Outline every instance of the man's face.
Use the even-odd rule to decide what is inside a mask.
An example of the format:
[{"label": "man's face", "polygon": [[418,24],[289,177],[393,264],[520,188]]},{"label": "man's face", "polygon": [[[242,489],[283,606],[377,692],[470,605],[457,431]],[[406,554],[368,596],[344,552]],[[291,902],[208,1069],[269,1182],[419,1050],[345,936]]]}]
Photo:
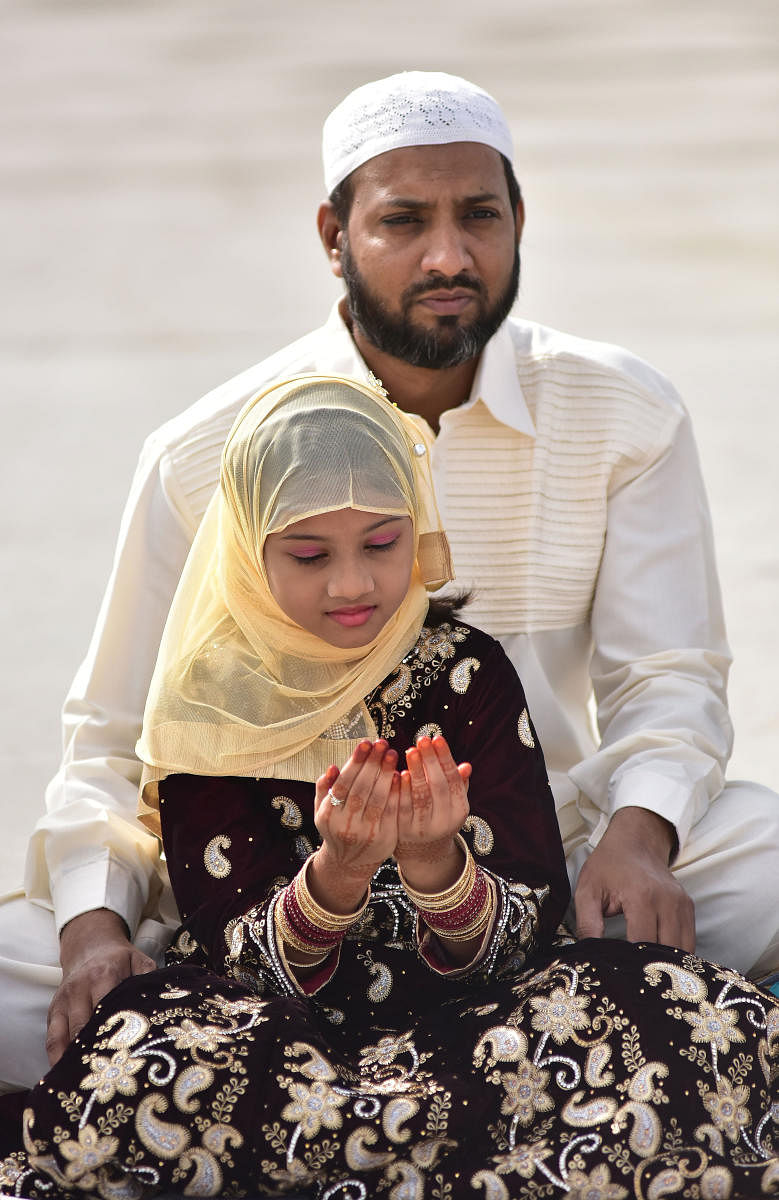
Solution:
[{"label": "man's face", "polygon": [[446,145],[403,148],[385,153],[358,168],[352,179],[352,204],[347,228],[339,234],[341,265],[350,313],[357,329],[375,347],[414,366],[438,369],[456,366],[478,355],[510,310],[518,291],[519,269],[517,213],[511,208],[502,159],[493,149],[472,142]]}]

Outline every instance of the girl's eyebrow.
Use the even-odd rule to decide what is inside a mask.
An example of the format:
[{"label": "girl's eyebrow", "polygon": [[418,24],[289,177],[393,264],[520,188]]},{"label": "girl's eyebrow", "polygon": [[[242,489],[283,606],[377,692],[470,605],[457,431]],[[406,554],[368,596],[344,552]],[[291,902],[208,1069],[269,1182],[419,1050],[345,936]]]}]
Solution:
[{"label": "girl's eyebrow", "polygon": [[[317,542],[326,541],[328,536],[310,533],[289,533],[283,532],[281,535],[283,540],[313,541]],[[383,526],[391,522],[402,519],[402,514],[384,517],[368,527],[363,532],[366,534],[370,533]]]}]

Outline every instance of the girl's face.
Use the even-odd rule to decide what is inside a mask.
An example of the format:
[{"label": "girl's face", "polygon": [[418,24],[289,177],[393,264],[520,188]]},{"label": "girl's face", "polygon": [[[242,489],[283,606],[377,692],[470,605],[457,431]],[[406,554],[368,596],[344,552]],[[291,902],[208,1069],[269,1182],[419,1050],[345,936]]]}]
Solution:
[{"label": "girl's face", "polygon": [[360,648],[372,641],[401,604],[408,590],[414,559],[413,530],[410,517],[390,517],[355,509],[344,509],[302,519],[267,537],[264,547],[264,563],[273,597],[287,616],[309,632],[338,648]]}]

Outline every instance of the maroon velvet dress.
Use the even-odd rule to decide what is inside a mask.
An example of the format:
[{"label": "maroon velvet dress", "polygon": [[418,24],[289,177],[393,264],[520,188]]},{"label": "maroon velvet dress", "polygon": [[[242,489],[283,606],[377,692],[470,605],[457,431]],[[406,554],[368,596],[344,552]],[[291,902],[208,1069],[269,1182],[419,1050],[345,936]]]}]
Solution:
[{"label": "maroon velvet dress", "polygon": [[580,1197],[754,1197],[779,1185],[775,1146],[779,1113],[779,1010],[774,999],[737,975],[677,950],[604,941],[573,942],[557,933],[570,893],[545,765],[515,672],[497,642],[463,624],[428,628],[397,671],[367,699],[380,735],[402,752],[422,734],[444,733],[457,760],[474,764],[464,837],[494,885],[498,914],[476,962],[451,970],[435,940],[420,926],[390,860],[375,875],[368,909],[335,955],[302,988],[285,965],[274,938],[274,901],[320,840],[313,822],[313,786],[296,781],[170,777],[161,785],[163,838],[183,922],[164,970],[128,980],[107,997],[75,1043],[40,1085],[14,1102],[25,1114],[0,1135],[0,1193],[34,1196],[93,1193],[114,1200],[170,1191],[201,1195],[305,1194],[322,1200]]}]

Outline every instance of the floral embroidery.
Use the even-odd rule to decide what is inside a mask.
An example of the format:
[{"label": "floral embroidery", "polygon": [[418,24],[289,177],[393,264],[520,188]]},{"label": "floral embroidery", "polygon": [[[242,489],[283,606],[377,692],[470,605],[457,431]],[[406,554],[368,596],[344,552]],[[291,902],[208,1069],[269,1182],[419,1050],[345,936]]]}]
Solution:
[{"label": "floral embroidery", "polygon": [[100,1136],[94,1126],[86,1125],[78,1131],[77,1143],[69,1139],[61,1145],[61,1153],[68,1163],[65,1172],[66,1178],[70,1181],[77,1182],[80,1188],[86,1190],[93,1188],[97,1185],[97,1177],[94,1173],[95,1169],[107,1163],[115,1155],[119,1145],[118,1138],[109,1136]]},{"label": "floral embroidery", "polygon": [[109,1059],[96,1055],[90,1059],[91,1072],[80,1082],[80,1087],[89,1090],[94,1089],[96,1097],[101,1103],[109,1102],[117,1092],[125,1096],[135,1095],[137,1091],[137,1083],[135,1076],[144,1066],[143,1059],[133,1056],[125,1049],[120,1049]]},{"label": "floral embroidery", "polygon": [[549,1112],[554,1106],[551,1096],[545,1089],[549,1079],[549,1072],[540,1069],[526,1059],[514,1072],[504,1073],[501,1077],[501,1082],[506,1093],[501,1110],[505,1114],[515,1115],[521,1125],[528,1126],[539,1112]]},{"label": "floral embroidery", "polygon": [[582,1171],[575,1169],[569,1172],[566,1181],[568,1189],[566,1195],[568,1200],[624,1200],[630,1194],[623,1186],[612,1182],[609,1168],[604,1164],[600,1164],[591,1172],[585,1175]]},{"label": "floral embroidery", "polygon": [[447,659],[452,658],[455,653],[455,644],[465,641],[467,635],[464,628],[457,626],[452,627],[451,623],[444,623],[433,629],[424,626],[415,648],[419,661],[424,664],[431,664],[437,661],[443,662]]},{"label": "floral embroidery", "polygon": [[738,1043],[745,1041],[744,1035],[737,1027],[738,1015],[736,1011],[716,1007],[707,1001],[703,1001],[699,1004],[697,1012],[684,1013],[682,1018],[692,1026],[691,1040],[697,1043],[712,1043],[718,1051],[728,1053],[731,1042]]},{"label": "floral embroidery", "polygon": [[287,1089],[292,1100],[282,1111],[281,1116],[285,1120],[299,1124],[304,1137],[309,1140],[318,1134],[322,1125],[331,1130],[339,1129],[343,1123],[340,1110],[346,1102],[346,1097],[335,1092],[329,1084],[322,1080],[317,1080],[309,1086],[300,1081],[292,1081]]},{"label": "floral embroidery", "polygon": [[416,644],[405,658],[389,683],[379,686],[366,701],[368,710],[381,737],[390,739],[394,737],[398,720],[410,712],[424,689],[430,686],[443,671],[448,660],[454,657],[457,644],[464,642],[469,634],[467,628],[446,622],[434,628],[423,627]]},{"label": "floral embroidery", "polygon": [[532,997],[531,1006],[536,1010],[532,1020],[532,1027],[536,1030],[550,1034],[556,1044],[561,1045],[570,1038],[575,1036],[576,1031],[590,1025],[590,1019],[585,1010],[589,1002],[586,996],[571,994],[562,988],[557,987],[549,997]]},{"label": "floral embroidery", "polygon": [[734,1143],[738,1141],[741,1129],[752,1122],[745,1105],[749,1098],[749,1090],[741,1086],[733,1087],[726,1079],[720,1078],[717,1082],[717,1092],[705,1092],[702,1098],[703,1104],[709,1113],[716,1128],[720,1130]]}]

